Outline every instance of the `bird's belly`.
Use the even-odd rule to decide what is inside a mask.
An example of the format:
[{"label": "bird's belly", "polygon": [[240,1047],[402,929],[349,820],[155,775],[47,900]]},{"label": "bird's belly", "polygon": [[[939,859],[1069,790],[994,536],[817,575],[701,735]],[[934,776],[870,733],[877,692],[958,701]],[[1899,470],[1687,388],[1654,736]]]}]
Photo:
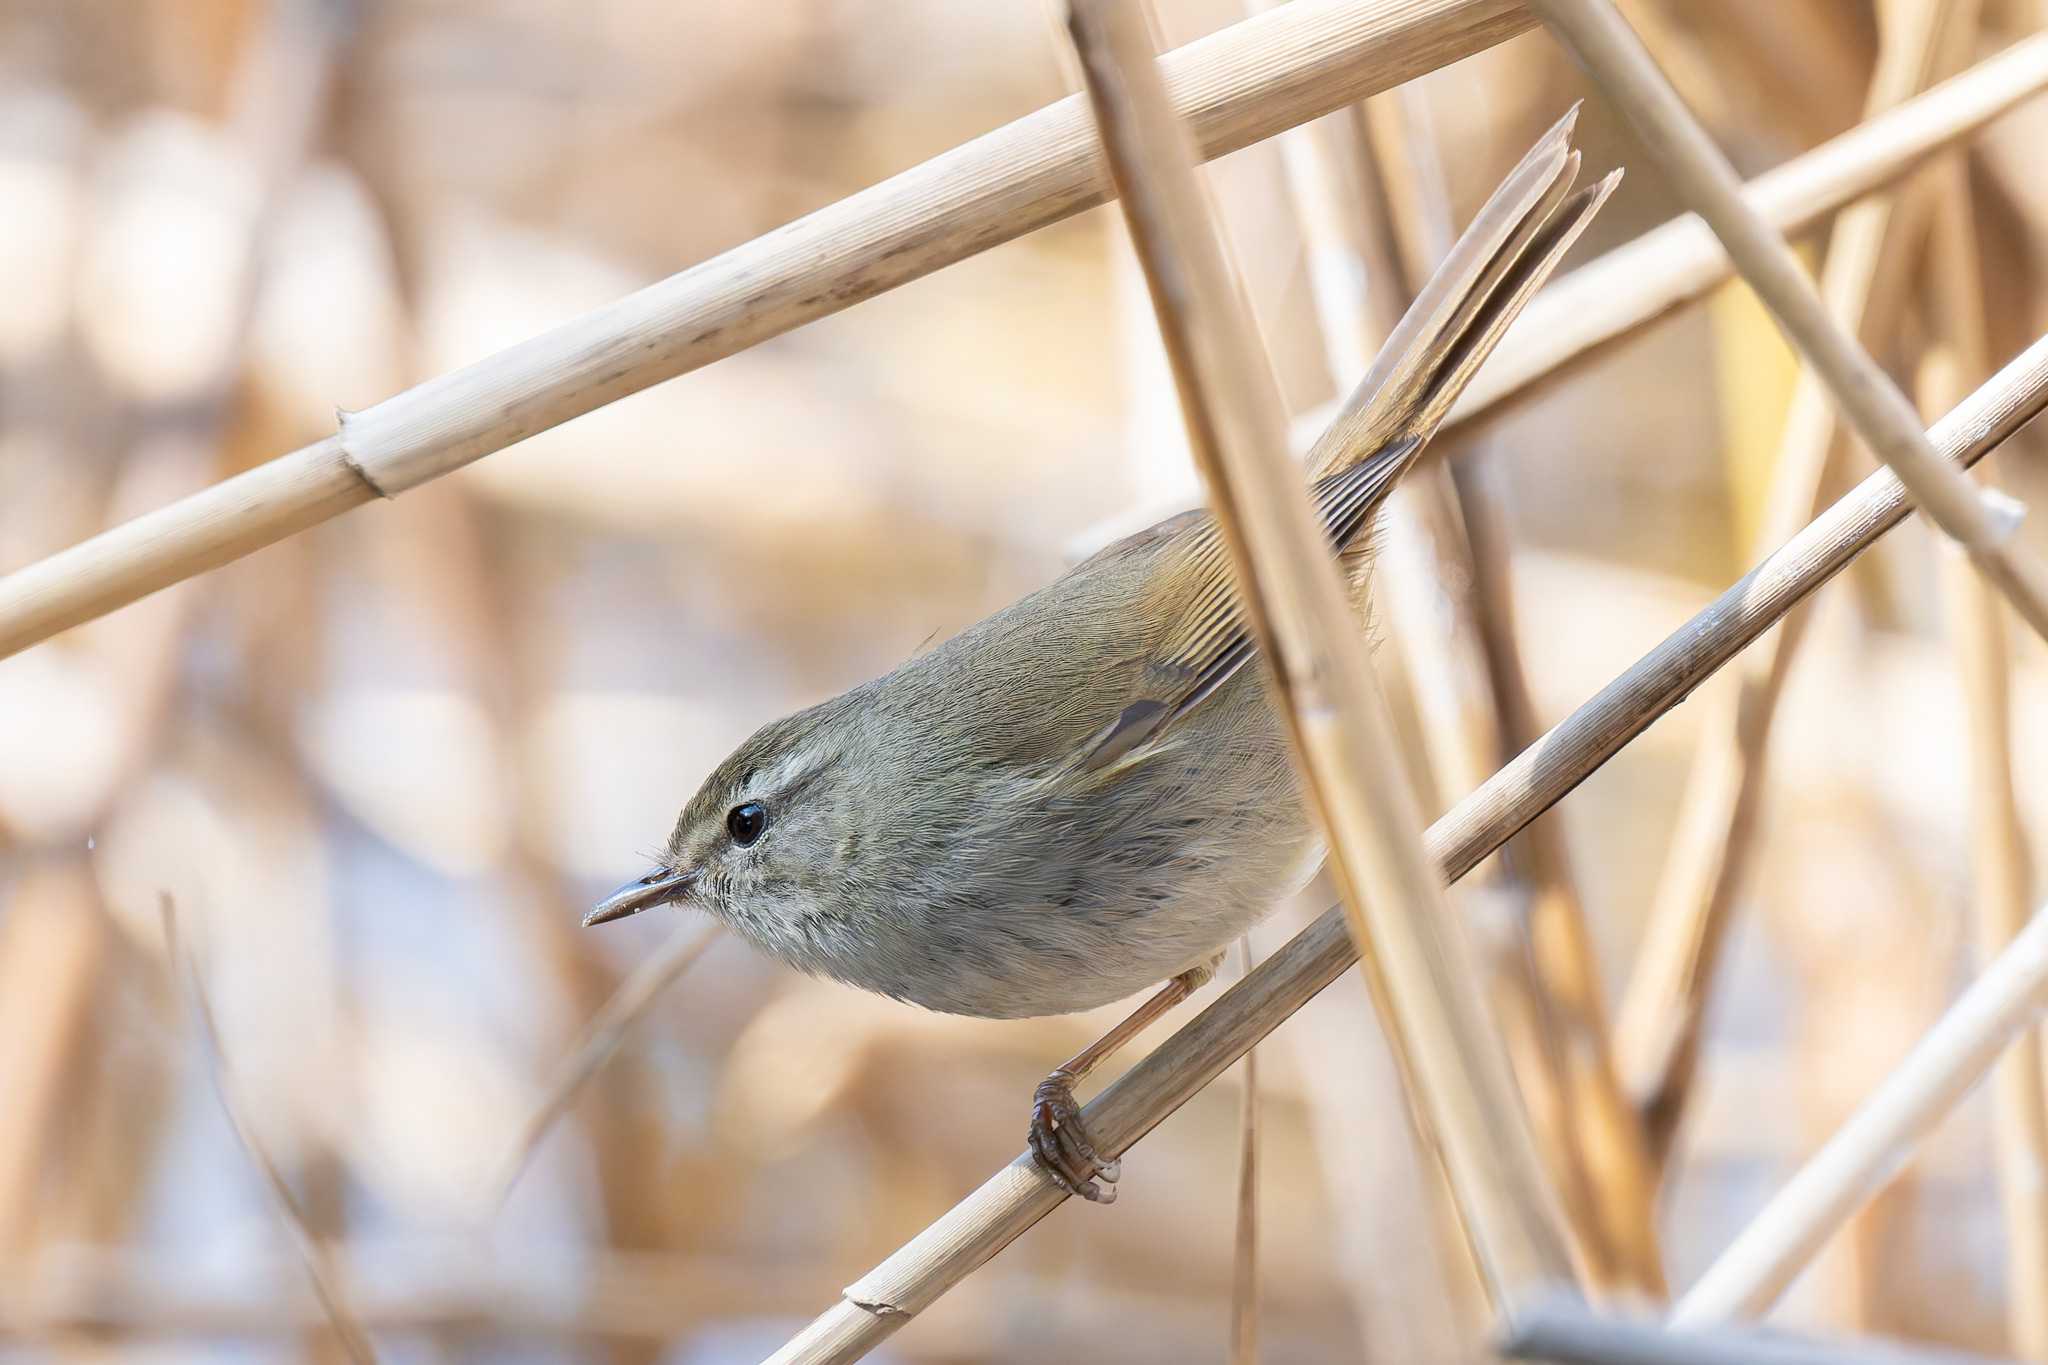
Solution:
[{"label": "bird's belly", "polygon": [[[1302,821],[1271,829],[1261,844],[1219,861],[1198,855],[1173,886],[1156,876],[1123,883],[1106,874],[1073,903],[1033,896],[934,907],[931,919],[902,926],[888,956],[899,961],[886,980],[853,982],[939,1011],[984,1017],[1018,1018],[1077,1012],[1136,995],[1183,971],[1207,963],[1307,881],[1320,862],[1321,842]],[[864,957],[863,972],[877,965],[872,951]]]}]

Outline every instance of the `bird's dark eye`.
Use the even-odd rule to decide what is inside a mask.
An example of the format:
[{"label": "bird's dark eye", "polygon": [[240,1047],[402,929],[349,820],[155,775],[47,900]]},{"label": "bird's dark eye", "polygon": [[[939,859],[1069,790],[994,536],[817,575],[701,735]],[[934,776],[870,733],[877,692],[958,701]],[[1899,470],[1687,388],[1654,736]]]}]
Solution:
[{"label": "bird's dark eye", "polygon": [[764,805],[758,802],[746,802],[731,809],[727,815],[726,824],[729,835],[736,844],[745,847],[756,842],[765,828],[768,813]]}]

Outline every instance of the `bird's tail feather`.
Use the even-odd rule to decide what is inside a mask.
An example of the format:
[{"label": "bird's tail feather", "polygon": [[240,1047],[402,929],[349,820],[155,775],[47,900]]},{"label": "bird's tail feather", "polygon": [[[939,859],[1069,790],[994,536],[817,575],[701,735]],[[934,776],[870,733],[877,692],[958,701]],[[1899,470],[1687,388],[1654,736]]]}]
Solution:
[{"label": "bird's tail feather", "polygon": [[1474,217],[1397,324],[1340,414],[1311,450],[1307,463],[1313,479],[1325,478],[1404,441],[1411,443],[1404,464],[1415,457],[1440,425],[1477,370],[1619,181],[1618,169],[1591,186],[1572,191],[1581,159],[1569,142],[1578,111],[1576,105],[1535,144]]}]

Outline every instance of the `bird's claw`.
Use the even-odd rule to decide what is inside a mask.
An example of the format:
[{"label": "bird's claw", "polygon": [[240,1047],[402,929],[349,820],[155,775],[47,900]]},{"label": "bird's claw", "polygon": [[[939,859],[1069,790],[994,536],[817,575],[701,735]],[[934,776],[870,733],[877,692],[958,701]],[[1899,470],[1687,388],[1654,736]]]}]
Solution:
[{"label": "bird's claw", "polygon": [[1080,1107],[1072,1090],[1073,1076],[1057,1069],[1038,1086],[1034,1096],[1028,1142],[1034,1161],[1063,1191],[1103,1205],[1115,1202],[1115,1185],[1121,1174],[1120,1160],[1103,1160],[1094,1149],[1082,1121]]}]

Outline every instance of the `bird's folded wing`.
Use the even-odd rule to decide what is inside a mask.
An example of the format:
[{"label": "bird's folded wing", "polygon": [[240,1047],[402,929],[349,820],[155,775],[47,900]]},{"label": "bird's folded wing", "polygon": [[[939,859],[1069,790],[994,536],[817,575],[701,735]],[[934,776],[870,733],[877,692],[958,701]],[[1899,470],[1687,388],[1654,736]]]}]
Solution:
[{"label": "bird's folded wing", "polygon": [[[1576,108],[1543,136],[1482,207],[1396,326],[1342,414],[1309,453],[1316,507],[1336,553],[1354,548],[1391,488],[1414,461],[1486,357],[1610,193],[1620,172],[1573,194],[1580,156],[1568,145]],[[1139,694],[1084,745],[1078,761],[1082,769],[1105,770],[1135,756],[1244,667],[1254,653],[1226,549],[1212,518],[1194,518],[1175,536],[1158,573],[1182,600],[1165,608],[1176,624],[1140,673]]]}]

